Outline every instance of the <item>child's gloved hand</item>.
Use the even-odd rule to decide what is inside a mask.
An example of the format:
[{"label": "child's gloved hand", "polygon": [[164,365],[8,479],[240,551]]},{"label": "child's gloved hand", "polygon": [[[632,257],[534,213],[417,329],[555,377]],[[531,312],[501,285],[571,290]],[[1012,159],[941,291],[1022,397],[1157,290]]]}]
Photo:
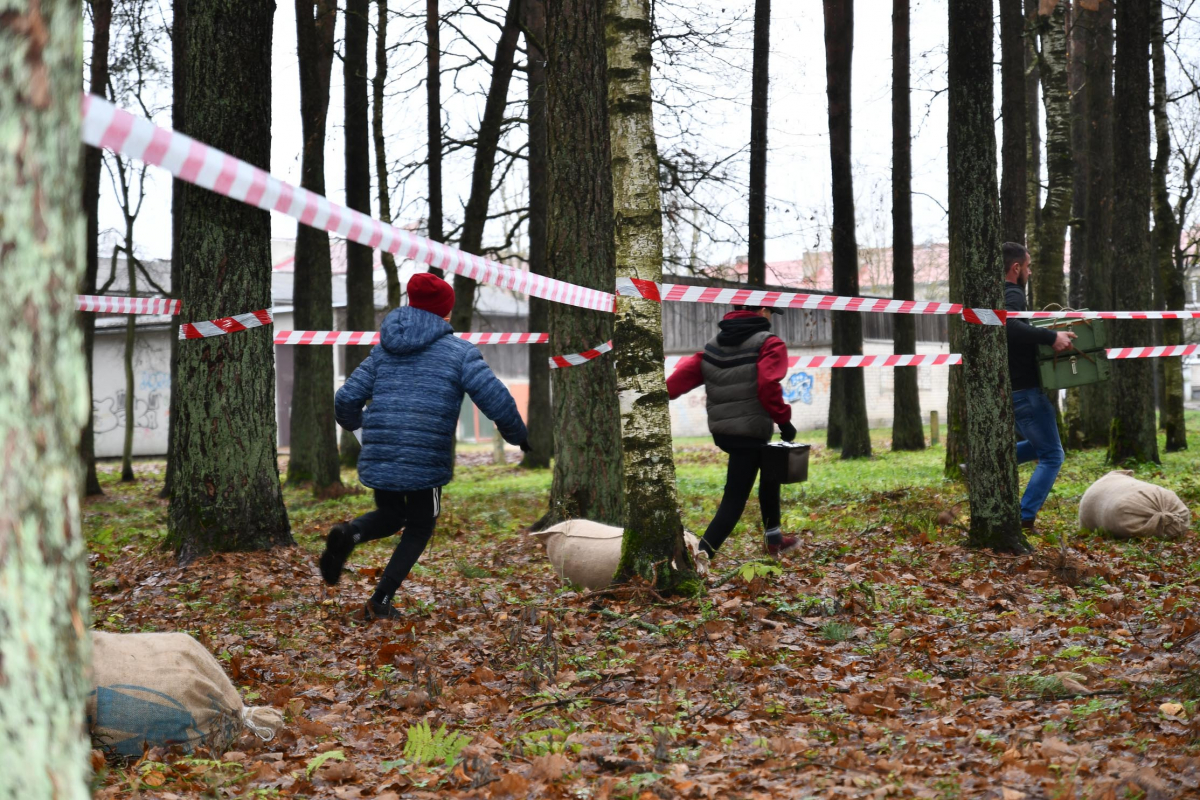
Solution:
[{"label": "child's gloved hand", "polygon": [[780,423],[779,426],[781,439],[785,442],[793,442],[797,434],[797,430],[790,422]]},{"label": "child's gloved hand", "polygon": [[532,448],[529,443],[527,439],[522,441],[518,445],[522,452],[528,453],[532,451]]}]

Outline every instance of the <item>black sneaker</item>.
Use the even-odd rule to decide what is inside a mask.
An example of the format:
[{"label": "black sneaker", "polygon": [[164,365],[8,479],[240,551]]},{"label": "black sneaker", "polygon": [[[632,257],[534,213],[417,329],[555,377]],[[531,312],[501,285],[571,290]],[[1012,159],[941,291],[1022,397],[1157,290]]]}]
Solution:
[{"label": "black sneaker", "polygon": [[394,606],[389,603],[385,604],[379,603],[369,598],[363,610],[363,616],[366,621],[371,621],[379,619],[388,620],[398,620],[404,617]]},{"label": "black sneaker", "polygon": [[354,548],[353,531],[349,524],[339,524],[332,527],[327,537],[325,549],[320,558],[319,565],[322,577],[326,584],[335,585],[339,582],[341,573],[347,559]]}]

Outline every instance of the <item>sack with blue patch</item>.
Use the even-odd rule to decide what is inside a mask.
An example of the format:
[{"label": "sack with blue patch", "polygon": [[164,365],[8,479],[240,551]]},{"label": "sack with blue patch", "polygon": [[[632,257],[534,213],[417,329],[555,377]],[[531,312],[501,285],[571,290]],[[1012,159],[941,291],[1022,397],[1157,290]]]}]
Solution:
[{"label": "sack with blue patch", "polygon": [[87,703],[87,718],[94,746],[111,754],[140,758],[146,747],[179,747],[189,753],[201,746],[218,755],[229,749],[246,727],[265,740],[271,739],[284,722],[281,713],[272,708],[245,708],[240,696],[218,662],[196,639],[185,633],[155,633],[121,634],[92,631],[92,690]]}]

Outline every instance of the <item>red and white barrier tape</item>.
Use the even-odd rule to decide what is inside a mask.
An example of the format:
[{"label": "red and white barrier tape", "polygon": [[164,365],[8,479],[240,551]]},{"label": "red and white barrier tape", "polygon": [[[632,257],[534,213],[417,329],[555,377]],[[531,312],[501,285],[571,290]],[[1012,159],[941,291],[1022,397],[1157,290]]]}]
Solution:
[{"label": "red and white barrier tape", "polygon": [[180,309],[180,300],[176,299],[148,297],[108,296],[76,295],[76,310],[102,313],[146,315],[155,314],[178,314]]},{"label": "red and white barrier tape", "polygon": [[613,344],[611,340],[595,348],[580,353],[552,356],[549,360],[550,369],[564,368],[581,365],[588,362],[613,349]]},{"label": "red and white barrier tape", "polygon": [[270,310],[260,310],[254,312],[208,321],[181,324],[179,334],[181,340],[213,337],[271,324],[272,320],[272,314]]},{"label": "red and white barrier tape", "polygon": [[1009,318],[1034,319],[1101,319],[1124,320],[1165,320],[1200,319],[1200,311],[1042,311],[1010,311],[1006,313]]},{"label": "red and white barrier tape", "polygon": [[963,308],[958,304],[923,301],[908,301],[742,289],[665,284],[659,287],[649,282],[619,281],[617,294],[628,295],[637,290],[639,284],[648,285],[654,293],[661,291],[661,300],[666,301],[725,304],[820,310],[916,314],[959,314]]},{"label": "red and white barrier tape", "polygon": [[1111,348],[1106,351],[1108,359],[1147,358],[1189,356],[1200,352],[1200,345],[1180,345],[1176,346],[1139,347],[1119,348]]},{"label": "red and white barrier tape", "polygon": [[[377,332],[365,331],[311,331],[277,330],[273,342],[278,345],[374,345],[379,343],[381,335]],[[491,333],[465,332],[455,334],[455,336],[473,344],[538,344],[548,342],[548,333]]]}]

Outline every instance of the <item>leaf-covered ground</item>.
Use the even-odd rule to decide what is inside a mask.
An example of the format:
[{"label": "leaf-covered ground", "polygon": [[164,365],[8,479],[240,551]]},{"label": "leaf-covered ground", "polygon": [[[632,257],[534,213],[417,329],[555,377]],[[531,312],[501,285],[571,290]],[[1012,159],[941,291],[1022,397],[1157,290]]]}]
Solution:
[{"label": "leaf-covered ground", "polygon": [[[1044,532],[1033,557],[998,557],[962,548],[965,488],[941,478],[942,449],[893,456],[877,431],[875,459],[845,463],[818,451],[807,484],[784,487],[785,528],[802,537],[803,549],[778,563],[764,558],[756,526],[742,523],[713,565],[706,598],[666,605],[627,590],[592,598],[561,584],[525,528],[544,510],[550,474],[482,464],[483,453],[464,452],[432,545],[397,598],[403,622],[364,624],[355,618],[396,540],[378,542],[355,552],[341,586],[324,588],[315,566],[327,527],[370,508],[368,493],[320,501],[301,487],[286,490],[297,547],[265,553],[220,555],[181,569],[161,547],[166,515],[160,463],[139,463],[137,484],[120,484],[115,468],[101,478],[108,496],[88,501],[83,514],[91,548],[94,626],[108,631],[190,631],[221,660],[248,704],[271,704],[286,712],[287,725],[270,743],[245,734],[231,752],[184,755],[151,751],[137,762],[107,763],[95,778],[99,797],[290,797],[667,798],[866,797],[1125,798],[1200,795],[1200,592],[1195,510],[1200,510],[1199,441],[1138,476],[1174,488],[1194,511],[1193,530],[1181,541],[1116,542],[1077,531],[1077,503],[1087,485],[1106,471],[1100,453],[1072,454],[1040,521]],[[679,485],[686,524],[699,533],[714,512],[724,481],[724,456],[703,439],[678,443]],[[743,520],[758,517],[754,499]]]}]

